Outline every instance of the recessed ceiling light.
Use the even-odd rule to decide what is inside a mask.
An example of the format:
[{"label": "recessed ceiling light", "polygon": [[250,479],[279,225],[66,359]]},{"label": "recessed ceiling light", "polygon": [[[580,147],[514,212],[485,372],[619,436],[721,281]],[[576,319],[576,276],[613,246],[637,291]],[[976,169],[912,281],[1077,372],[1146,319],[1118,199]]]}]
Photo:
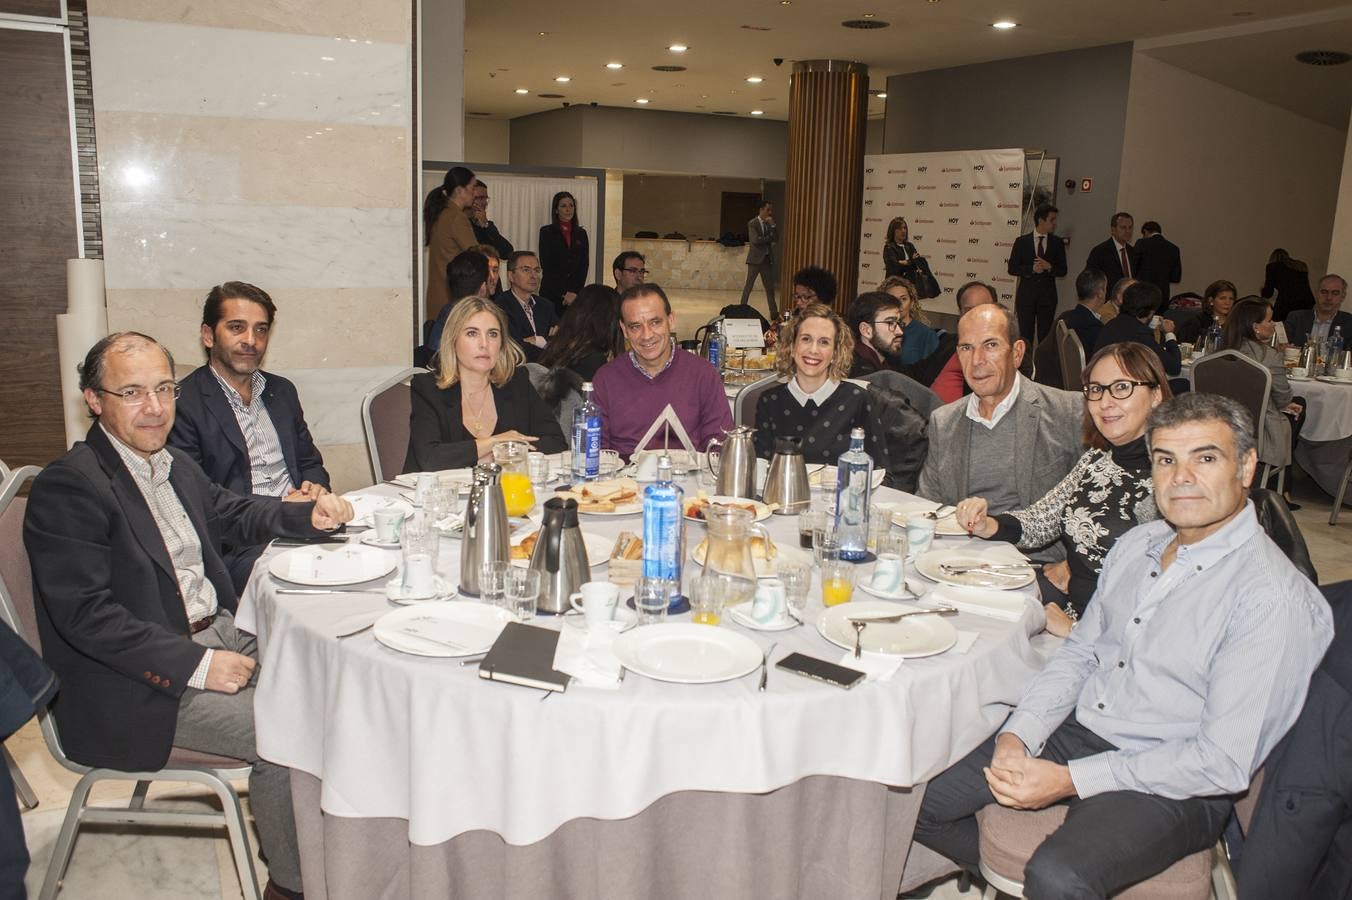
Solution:
[{"label": "recessed ceiling light", "polygon": [[514,93],[523,95],[525,94],[529,94],[529,89],[523,88],[517,88]]},{"label": "recessed ceiling light", "polygon": [[649,104],[649,98],[638,98],[634,101],[639,104]]},{"label": "recessed ceiling light", "polygon": [[611,62],[606,64],[606,68],[616,70],[623,68],[623,64],[618,62]]},{"label": "recessed ceiling light", "polygon": [[753,110],[749,113],[753,116],[759,116],[763,115],[763,110]]},{"label": "recessed ceiling light", "polygon": [[680,65],[658,65],[652,66],[652,71],[667,72],[679,72],[686,71],[687,67]]},{"label": "recessed ceiling light", "polygon": [[763,82],[763,78],[759,76],[751,76],[746,78],[746,82],[752,84],[758,84]]},{"label": "recessed ceiling light", "polygon": [[1018,23],[1008,20],[1003,20],[992,23],[992,27],[1001,30],[1008,30],[1017,27]]},{"label": "recessed ceiling light", "polygon": [[567,83],[571,80],[569,76],[560,75],[562,76],[557,76],[554,80],[558,83]]},{"label": "recessed ceiling light", "polygon": [[871,19],[875,17],[875,13],[864,13],[862,17],[866,19]]},{"label": "recessed ceiling light", "polygon": [[781,6],[787,6],[792,4],[792,0],[779,0]]},{"label": "recessed ceiling light", "polygon": [[544,31],[539,31],[537,36],[548,36],[550,32]]},{"label": "recessed ceiling light", "polygon": [[677,53],[682,53],[688,51],[688,46],[681,44],[673,44],[667,48],[670,52]]},{"label": "recessed ceiling light", "polygon": [[887,98],[887,94],[888,93],[884,92],[877,95],[878,99],[885,99]]},{"label": "recessed ceiling light", "polygon": [[843,27],[862,30],[874,30],[889,27],[890,23],[872,18],[862,18],[860,19],[846,20],[841,23]]}]

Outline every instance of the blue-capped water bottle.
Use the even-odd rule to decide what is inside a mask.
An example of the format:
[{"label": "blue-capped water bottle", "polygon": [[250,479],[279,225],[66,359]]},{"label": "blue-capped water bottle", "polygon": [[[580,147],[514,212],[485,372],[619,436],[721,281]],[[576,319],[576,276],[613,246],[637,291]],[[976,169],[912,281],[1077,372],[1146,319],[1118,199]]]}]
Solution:
[{"label": "blue-capped water bottle", "polygon": [[707,356],[709,363],[717,370],[721,372],[726,355],[726,340],[722,331],[722,318],[712,322],[708,339]]},{"label": "blue-capped water bottle", "polygon": [[1342,354],[1345,344],[1345,338],[1342,333],[1340,325],[1335,325],[1332,329],[1327,344],[1327,348],[1325,352],[1325,375],[1335,376],[1342,364]]},{"label": "blue-capped water bottle", "polygon": [[593,386],[589,381],[582,384],[582,402],[574,409],[572,421],[571,473],[574,481],[595,481],[599,476],[599,458],[601,439],[601,412],[592,398]]},{"label": "blue-capped water bottle", "polygon": [[836,505],[836,531],[840,548],[839,554],[842,559],[856,561],[865,559],[867,554],[868,516],[871,492],[873,461],[864,449],[864,428],[856,427],[851,430],[849,449],[839,457],[837,471],[838,479]]},{"label": "blue-capped water bottle", "polygon": [[673,465],[670,456],[665,453],[658,460],[657,480],[643,490],[643,523],[642,574],[644,578],[657,578],[670,580],[674,586],[670,604],[674,606],[680,599],[682,566],[685,550],[683,508],[684,491],[673,479]]}]

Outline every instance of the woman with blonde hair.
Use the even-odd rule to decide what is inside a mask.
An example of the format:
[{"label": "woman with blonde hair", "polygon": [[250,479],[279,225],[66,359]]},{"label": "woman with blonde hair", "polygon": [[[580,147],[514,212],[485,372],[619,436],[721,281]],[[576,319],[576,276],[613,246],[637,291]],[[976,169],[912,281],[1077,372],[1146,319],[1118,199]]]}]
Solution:
[{"label": "woman with blonde hair", "polygon": [[940,342],[939,333],[924,320],[924,313],[915,286],[902,276],[889,277],[880,284],[878,289],[898,300],[901,306],[900,316],[903,338],[900,361],[904,365],[913,365],[928,357],[938,349]]},{"label": "woman with blonde hair", "polygon": [[799,440],[807,464],[835,464],[840,454],[849,449],[851,428],[865,428],[865,448],[873,460],[875,468],[888,469],[888,453],[868,390],[845,381],[853,360],[853,338],[843,319],[823,303],[809,304],[782,328],[778,337],[776,369],[788,382],[766,391],[757,401],[755,443],[757,455],[768,459],[774,452],[776,439],[789,438]]},{"label": "woman with blonde hair", "polygon": [[415,375],[411,383],[410,441],[403,472],[431,471],[472,466],[491,457],[493,444],[511,440],[524,441],[540,452],[555,453],[567,448],[557,420],[532,386],[524,366],[524,353],[508,334],[505,316],[493,299],[467,297],[457,302],[446,320],[439,345],[440,372]]}]

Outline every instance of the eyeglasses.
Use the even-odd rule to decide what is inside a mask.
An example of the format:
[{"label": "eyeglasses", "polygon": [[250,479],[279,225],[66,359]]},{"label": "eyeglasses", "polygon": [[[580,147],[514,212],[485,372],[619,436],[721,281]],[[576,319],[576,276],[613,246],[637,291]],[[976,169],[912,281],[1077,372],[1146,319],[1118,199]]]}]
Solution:
[{"label": "eyeglasses", "polygon": [[643,268],[624,268],[622,271],[631,275],[637,275],[646,277],[649,273],[650,270]]},{"label": "eyeglasses", "polygon": [[884,326],[893,330],[899,330],[903,327],[900,319],[895,317],[882,320],[875,320],[872,324],[875,326]]},{"label": "eyeglasses", "polygon": [[1106,391],[1113,399],[1124,400],[1131,396],[1137,386],[1153,388],[1158,386],[1154,383],[1145,381],[1129,380],[1120,380],[1106,385],[1091,382],[1085,385],[1082,390],[1087,400],[1091,402],[1100,401]]},{"label": "eyeglasses", "polygon": [[805,292],[794,291],[791,296],[794,301],[798,303],[807,303],[817,299],[817,294],[811,291]]},{"label": "eyeglasses", "polygon": [[181,385],[172,382],[163,384],[151,389],[139,388],[128,388],[121,391],[111,391],[101,388],[94,388],[97,392],[117,397],[128,406],[139,406],[145,404],[152,394],[162,403],[168,403],[171,399],[176,400],[181,394]]},{"label": "eyeglasses", "polygon": [[518,266],[514,269],[509,269],[509,271],[517,271],[533,275],[538,275],[542,273],[542,267],[532,267]]}]

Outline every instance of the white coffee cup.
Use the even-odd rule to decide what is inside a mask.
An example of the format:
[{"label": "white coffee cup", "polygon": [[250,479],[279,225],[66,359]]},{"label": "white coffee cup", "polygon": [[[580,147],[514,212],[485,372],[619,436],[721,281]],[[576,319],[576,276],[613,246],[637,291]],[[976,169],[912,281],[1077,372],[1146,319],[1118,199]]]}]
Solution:
[{"label": "white coffee cup", "polygon": [[750,618],[757,623],[764,625],[774,623],[783,619],[786,603],[785,585],[778,579],[759,579],[757,584],[751,608]]},{"label": "white coffee cup", "polygon": [[878,591],[888,593],[898,593],[902,590],[904,583],[905,568],[903,559],[897,554],[891,553],[878,554],[869,586]]},{"label": "white coffee cup", "polygon": [[569,600],[573,608],[582,612],[588,629],[604,627],[606,623],[613,619],[619,598],[619,586],[610,582],[586,582],[581,585],[579,591],[570,595]]},{"label": "white coffee cup", "polygon": [[403,558],[402,588],[404,597],[408,599],[420,599],[430,597],[436,592],[434,561],[430,553],[406,553]]},{"label": "white coffee cup", "polygon": [[405,510],[396,507],[375,510],[372,514],[372,518],[376,537],[379,542],[387,544],[392,544],[400,541],[402,526],[407,514]]},{"label": "white coffee cup", "polygon": [[908,553],[912,559],[918,559],[923,553],[928,552],[931,548],[935,533],[936,521],[923,514],[913,514],[906,520],[906,533],[908,545]]}]

